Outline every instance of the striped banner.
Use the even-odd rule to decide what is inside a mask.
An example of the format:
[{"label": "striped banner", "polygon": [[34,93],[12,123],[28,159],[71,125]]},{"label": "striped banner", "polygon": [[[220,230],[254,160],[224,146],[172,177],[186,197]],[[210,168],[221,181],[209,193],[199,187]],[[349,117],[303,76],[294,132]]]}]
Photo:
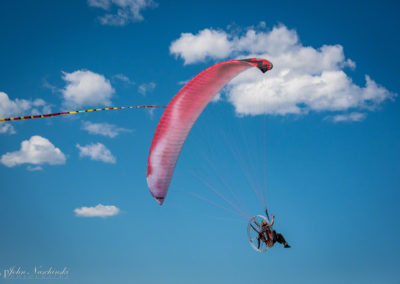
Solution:
[{"label": "striped banner", "polygon": [[0,122],[31,119],[40,118],[52,117],[62,115],[90,112],[98,111],[111,110],[129,109],[150,108],[164,108],[167,106],[155,106],[149,105],[151,106],[136,106],[116,107],[103,108],[93,109],[84,110],[65,112],[54,113],[48,114],[38,115],[24,116],[9,118],[0,118]]}]

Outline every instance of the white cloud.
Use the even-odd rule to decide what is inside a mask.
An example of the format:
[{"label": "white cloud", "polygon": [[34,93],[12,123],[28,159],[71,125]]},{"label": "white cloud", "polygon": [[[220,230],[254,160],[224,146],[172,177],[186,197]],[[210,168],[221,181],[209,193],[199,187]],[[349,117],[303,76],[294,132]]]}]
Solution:
[{"label": "white cloud", "polygon": [[[274,69],[265,74],[255,69],[244,72],[232,81],[225,90],[228,99],[235,107],[237,113],[243,115],[271,114],[275,115],[298,114],[305,114],[311,111],[338,111],[345,112],[359,109],[373,110],[385,100],[392,99],[397,95],[380,86],[367,75],[365,77],[365,86],[359,86],[343,71],[347,68],[355,70],[355,64],[352,60],[345,58],[342,45],[324,45],[319,48],[302,45],[296,31],[288,29],[285,25],[276,26],[271,30],[266,30],[261,24],[259,29],[250,28],[243,34],[237,34],[207,29],[200,31],[197,35],[185,34],[171,44],[170,52],[183,58],[185,64],[204,61],[209,58],[220,59],[230,56],[242,58],[256,57],[269,59],[274,65]],[[215,47],[204,43],[217,41],[218,39],[223,41],[218,50],[218,54],[214,54]],[[201,50],[196,54],[192,54],[193,50]]]},{"label": "white cloud", "polygon": [[180,81],[176,84],[181,85],[185,85],[191,80],[183,80],[181,81]]},{"label": "white cloud", "polygon": [[148,108],[147,111],[151,119],[153,119],[154,118],[154,114],[155,108]]},{"label": "white cloud", "polygon": [[85,146],[81,146],[78,144],[76,145],[77,147],[80,151],[79,156],[82,157],[88,157],[92,160],[101,161],[107,163],[115,163],[116,159],[112,154],[110,150],[105,147],[102,143],[93,143]]},{"label": "white cloud", "polygon": [[59,148],[57,148],[47,139],[37,135],[32,137],[28,140],[26,140],[21,143],[21,149],[17,151],[13,152],[7,153],[1,156],[0,162],[8,167],[13,167],[17,165],[24,164],[26,163],[36,165],[47,164],[54,165],[61,164],[65,164],[66,158]]},{"label": "white cloud", "polygon": [[336,115],[332,117],[327,117],[327,119],[329,119],[333,121],[334,122],[358,122],[363,121],[366,117],[366,113],[351,112],[351,113],[346,114],[342,114]]},{"label": "white cloud", "polygon": [[51,108],[45,101],[41,99],[27,100],[23,99],[19,99],[11,100],[6,93],[0,91],[0,117],[5,118],[15,116],[21,116],[37,114],[42,113],[47,113],[51,112]]},{"label": "white cloud", "polygon": [[88,0],[88,5],[92,7],[100,8],[108,11],[115,6],[116,10],[115,13],[108,13],[103,16],[99,18],[100,22],[104,25],[118,26],[122,26],[126,25],[131,22],[142,21],[143,17],[141,11],[145,9],[157,6],[157,4],[152,0]]},{"label": "white cloud", "polygon": [[112,216],[119,214],[120,210],[118,207],[111,205],[106,205],[98,204],[97,206],[93,207],[83,207],[74,209],[74,213],[75,213],[77,217],[100,217],[104,218]]},{"label": "white cloud", "polygon": [[134,82],[127,76],[123,74],[116,74],[112,76],[114,77],[113,78],[121,81],[127,84],[132,85],[136,83]]},{"label": "white cloud", "polygon": [[14,128],[11,124],[7,123],[3,123],[5,122],[1,123],[0,124],[0,134],[15,134],[16,132]]},{"label": "white cloud", "polygon": [[27,166],[27,170],[32,171],[40,171],[44,169],[40,166]]},{"label": "white cloud", "polygon": [[117,136],[122,132],[131,132],[131,130],[123,128],[118,127],[115,125],[107,123],[94,123],[87,121],[83,123],[82,128],[83,129],[87,131],[91,134],[96,134],[106,136],[113,138]]},{"label": "white cloud", "polygon": [[64,106],[67,107],[105,105],[107,106],[111,104],[111,98],[115,91],[112,87],[109,80],[102,75],[86,70],[79,70],[71,73],[63,72],[63,79],[66,83],[66,85],[62,92],[64,100]]},{"label": "white cloud", "polygon": [[88,5],[92,7],[101,8],[105,10],[109,9],[111,2],[110,0],[88,0]]},{"label": "white cloud", "polygon": [[184,60],[184,64],[189,64],[204,60],[207,58],[217,59],[221,59],[229,56],[233,49],[232,42],[228,40],[228,35],[223,31],[218,31],[210,29],[204,29],[196,35],[189,33],[182,33],[178,39],[171,43],[170,48],[170,53],[175,55],[176,57],[181,56]]},{"label": "white cloud", "polygon": [[151,83],[147,83],[141,84],[138,88],[138,92],[143,95],[145,95],[150,92],[151,92],[155,89],[156,85],[154,82],[149,82]]},{"label": "white cloud", "polygon": [[60,92],[59,88],[56,86],[48,82],[46,78],[44,78],[43,81],[43,87],[49,89],[52,93],[56,93]]}]

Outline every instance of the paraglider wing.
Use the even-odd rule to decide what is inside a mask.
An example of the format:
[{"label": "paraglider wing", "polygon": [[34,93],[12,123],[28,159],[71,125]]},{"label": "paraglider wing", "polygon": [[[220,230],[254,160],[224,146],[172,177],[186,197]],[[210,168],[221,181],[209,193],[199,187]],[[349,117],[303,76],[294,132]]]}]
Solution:
[{"label": "paraglider wing", "polygon": [[232,79],[240,73],[252,67],[258,67],[263,73],[273,68],[272,65],[268,60],[252,58],[253,59],[231,60],[219,63],[208,68],[200,73],[186,84],[173,98],[167,106],[157,126],[152,142],[148,159],[147,170],[147,181],[151,194],[161,206],[166,196],[177,160],[183,145],[190,130],[198,117],[206,106],[221,89]]}]

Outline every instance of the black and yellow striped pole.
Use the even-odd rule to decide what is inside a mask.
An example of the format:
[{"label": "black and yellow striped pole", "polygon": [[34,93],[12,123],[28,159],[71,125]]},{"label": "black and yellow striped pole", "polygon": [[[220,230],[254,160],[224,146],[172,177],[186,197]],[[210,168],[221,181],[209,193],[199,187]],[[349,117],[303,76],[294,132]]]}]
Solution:
[{"label": "black and yellow striped pole", "polygon": [[98,111],[111,110],[129,109],[150,108],[165,108],[165,106],[155,106],[151,105],[147,106],[148,105],[144,105],[142,106],[135,106],[117,107],[101,108],[95,109],[81,110],[75,111],[63,112],[47,114],[38,115],[24,116],[9,118],[0,118],[0,122],[31,119],[40,118],[52,117],[62,115],[90,112]]}]

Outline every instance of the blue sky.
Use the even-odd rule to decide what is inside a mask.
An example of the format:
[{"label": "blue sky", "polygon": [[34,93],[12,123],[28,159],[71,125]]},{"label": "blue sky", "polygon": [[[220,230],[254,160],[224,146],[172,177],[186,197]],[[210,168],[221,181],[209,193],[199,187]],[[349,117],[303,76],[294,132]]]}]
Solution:
[{"label": "blue sky", "polygon": [[[30,271],[35,267],[69,268],[69,279],[63,283],[246,283],[257,281],[287,283],[400,283],[399,256],[400,146],[398,84],[399,4],[386,2],[344,1],[154,1],[5,1],[0,3],[0,117],[108,106],[166,105],[187,80],[214,63],[233,58],[264,57],[273,61],[274,69],[263,75],[250,70],[237,78],[222,91],[219,99],[208,106],[193,128],[180,156],[166,201],[161,208],[149,194],[145,178],[148,150],[162,110],[121,110],[0,124],[0,174],[1,180],[0,217],[0,273],[14,266]],[[276,230],[283,233],[292,246],[289,250],[278,245],[265,254],[257,254],[247,242],[245,219],[197,198],[193,194],[229,208],[227,204],[203,184],[204,179],[231,200],[230,188],[251,215],[261,214],[263,209],[231,148],[239,150],[251,175],[251,182],[264,188],[270,212],[276,215]]]}]

